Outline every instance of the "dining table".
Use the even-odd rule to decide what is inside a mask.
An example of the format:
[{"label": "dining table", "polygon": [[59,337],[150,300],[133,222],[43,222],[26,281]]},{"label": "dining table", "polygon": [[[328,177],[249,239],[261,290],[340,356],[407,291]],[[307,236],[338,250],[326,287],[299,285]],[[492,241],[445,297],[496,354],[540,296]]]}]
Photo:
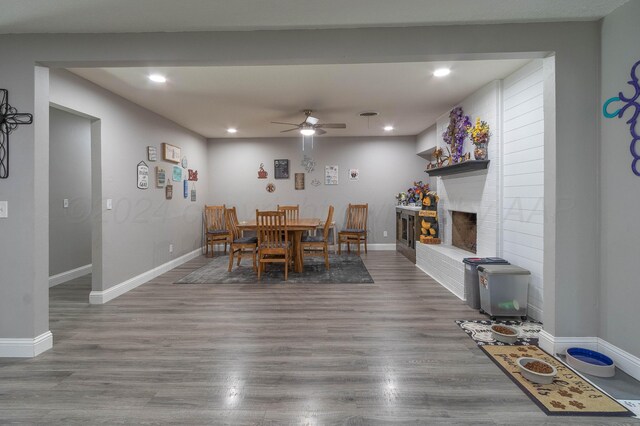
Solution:
[{"label": "dining table", "polygon": [[[303,233],[309,231],[315,231],[322,220],[318,218],[297,218],[299,219],[287,220],[287,230],[290,236],[289,240],[292,241],[294,257],[294,271],[298,273],[303,272],[304,265],[303,260],[302,246],[301,241]],[[244,221],[239,222],[238,228],[243,231],[257,231],[257,224],[255,219],[252,220]]]}]

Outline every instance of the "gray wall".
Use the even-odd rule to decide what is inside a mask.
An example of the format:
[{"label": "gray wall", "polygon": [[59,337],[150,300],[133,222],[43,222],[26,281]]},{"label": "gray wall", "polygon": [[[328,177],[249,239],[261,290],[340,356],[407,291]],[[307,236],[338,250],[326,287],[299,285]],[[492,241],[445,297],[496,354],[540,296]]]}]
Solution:
[{"label": "gray wall", "polygon": [[[24,126],[12,135],[12,178],[0,182],[0,200],[9,200],[10,218],[0,220],[0,268],[3,272],[0,285],[0,338],[35,337],[48,330],[48,244],[37,244],[48,231],[48,116],[49,94],[47,70],[33,65],[57,66],[180,65],[359,63],[523,57],[532,58],[555,54],[555,86],[545,84],[545,91],[554,95],[555,120],[545,118],[545,149],[550,164],[545,163],[545,179],[555,188],[545,192],[545,228],[545,265],[545,327],[551,334],[561,336],[592,336],[598,330],[598,320],[592,318],[599,288],[599,243],[586,229],[597,229],[599,213],[593,208],[594,188],[598,188],[599,128],[595,119],[600,98],[600,25],[595,22],[555,23],[315,30],[194,33],[38,35],[1,35],[0,43],[2,87],[10,89],[12,102],[20,111],[34,111],[35,119],[33,126]],[[104,182],[105,196],[131,181],[120,181],[115,172],[108,170]],[[119,267],[117,252],[105,255],[105,271]],[[127,252],[121,245],[109,240],[105,232],[104,247]],[[102,159],[109,168],[115,167],[107,147]],[[118,164],[120,171],[125,172],[131,164]],[[144,269],[154,262],[146,261],[138,269]],[[125,260],[128,270],[131,265],[130,258]],[[110,143],[121,143],[111,138]]]},{"label": "gray wall", "polygon": [[[104,290],[201,247],[202,210],[207,192],[207,163],[206,158],[207,144],[204,138],[122,98],[66,71],[50,70],[50,100],[54,103],[99,119],[101,124],[102,210],[102,275],[99,287],[92,290]],[[182,155],[187,156],[190,168],[200,171],[201,180],[195,184],[199,196],[196,203],[183,198],[182,182],[174,182],[173,200],[166,200],[164,189],[155,188],[155,166],[162,165],[169,172],[174,164],[161,161],[160,148],[162,142],[169,142],[182,148]],[[136,176],[136,165],[144,160],[150,168],[150,188],[146,190],[137,189]],[[158,162],[147,161],[147,145],[155,146],[158,150]],[[113,210],[107,210],[103,200],[109,198],[113,200]],[[174,252],[169,254],[169,244],[173,244]]]},{"label": "gray wall", "polygon": [[[91,264],[91,121],[86,118],[50,107],[50,159],[49,182],[49,276],[54,275]],[[63,199],[69,199],[68,208],[64,208]]]},{"label": "gray wall", "polygon": [[[601,284],[600,301],[600,337],[636,356],[640,356],[640,330],[638,326],[638,304],[640,300],[640,281],[637,262],[640,251],[640,177],[634,175],[629,167],[632,159],[629,150],[631,137],[627,121],[636,111],[631,107],[622,119],[601,119],[600,171],[600,210],[601,214],[600,275]],[[630,78],[630,71],[633,64],[640,59],[640,1],[631,1],[604,19],[602,27],[602,83],[601,104],[621,91],[627,96],[634,95],[634,89],[626,83]],[[611,105],[611,110],[619,108],[621,103]],[[640,153],[640,142],[635,152]],[[640,68],[635,75],[640,78]]]},{"label": "gray wall", "polygon": [[[416,136],[416,153],[431,161],[432,159],[430,151],[435,149],[437,145],[437,142],[442,136],[437,134],[437,127],[435,123],[434,123]],[[425,153],[429,152],[429,154]]]},{"label": "gray wall", "polygon": [[[255,209],[275,209],[278,204],[299,204],[302,216],[324,218],[331,203],[335,208],[334,218],[339,231],[346,220],[346,210],[349,203],[369,203],[369,243],[395,243],[395,194],[406,189],[416,180],[427,180],[428,176],[424,172],[424,161],[415,154],[415,137],[340,138],[323,136],[315,138],[313,151],[308,141],[303,153],[300,138],[213,139],[209,141],[209,204],[237,205],[239,219],[255,219]],[[290,159],[290,179],[274,179],[274,159]],[[339,185],[324,185],[324,171],[326,165],[339,165]],[[316,160],[316,169],[310,174],[306,173],[300,163],[304,154]],[[294,190],[294,173],[305,172],[305,190]],[[264,163],[269,176],[266,180],[256,178],[260,163]],[[356,181],[349,180],[348,173],[350,168],[357,168],[360,172],[360,179]],[[265,188],[270,181],[276,185],[275,193],[268,193]],[[316,178],[323,184],[315,187],[310,183]],[[382,237],[386,229],[388,236]]]}]

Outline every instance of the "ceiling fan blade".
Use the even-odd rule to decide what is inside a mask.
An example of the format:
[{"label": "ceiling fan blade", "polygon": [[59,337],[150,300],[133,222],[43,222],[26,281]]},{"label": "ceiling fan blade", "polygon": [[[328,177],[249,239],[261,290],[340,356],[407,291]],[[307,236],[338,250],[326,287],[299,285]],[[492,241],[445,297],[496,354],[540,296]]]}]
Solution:
[{"label": "ceiling fan blade", "polygon": [[318,135],[322,135],[328,133],[324,130],[320,129],[316,129],[316,133],[314,134]]},{"label": "ceiling fan blade", "polygon": [[325,128],[342,129],[346,129],[346,124],[344,123],[320,123],[322,124],[318,124],[314,127],[319,128]]},{"label": "ceiling fan blade", "polygon": [[294,128],[286,130],[281,131],[281,133],[290,132],[290,131],[299,130],[299,128],[297,127],[295,128]]},{"label": "ceiling fan blade", "polygon": [[319,119],[315,117],[309,116],[306,118],[306,122],[312,125],[314,125],[318,123],[319,121]]},{"label": "ceiling fan blade", "polygon": [[297,126],[299,125],[294,123],[278,122],[273,121],[270,123],[275,124],[281,124],[293,126]]}]

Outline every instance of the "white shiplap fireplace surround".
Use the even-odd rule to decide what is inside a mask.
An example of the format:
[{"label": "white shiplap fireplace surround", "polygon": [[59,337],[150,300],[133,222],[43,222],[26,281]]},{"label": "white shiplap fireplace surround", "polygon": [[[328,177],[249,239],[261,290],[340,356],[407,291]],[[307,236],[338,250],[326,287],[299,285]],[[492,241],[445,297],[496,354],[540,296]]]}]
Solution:
[{"label": "white shiplap fireplace surround", "polygon": [[[438,207],[441,245],[416,244],[416,265],[461,299],[466,301],[463,258],[499,256],[514,264],[530,270],[532,274],[529,290],[529,317],[542,320],[542,294],[543,170],[541,166],[543,157],[542,86],[541,63],[534,61],[512,75],[484,86],[459,104],[472,121],[479,117],[489,123],[492,135],[488,148],[489,169],[431,179],[431,184],[441,197]],[[475,254],[452,245],[452,211],[477,213],[477,250]],[[436,145],[445,148],[441,136],[449,122],[448,113],[438,119],[435,125]],[[464,152],[473,152],[473,145],[466,140]]]}]

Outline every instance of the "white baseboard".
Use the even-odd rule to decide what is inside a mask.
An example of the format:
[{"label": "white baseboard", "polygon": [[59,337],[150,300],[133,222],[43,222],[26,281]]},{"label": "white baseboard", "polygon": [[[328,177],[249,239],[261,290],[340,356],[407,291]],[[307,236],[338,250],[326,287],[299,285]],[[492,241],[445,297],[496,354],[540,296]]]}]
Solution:
[{"label": "white baseboard", "polygon": [[530,304],[528,304],[528,316],[531,318],[541,322],[543,317],[543,313],[542,309],[539,308]]},{"label": "white baseboard", "polygon": [[636,379],[640,381],[640,358],[623,350],[601,338],[595,337],[556,337],[541,329],[539,337],[539,346],[550,354],[565,354],[567,348],[574,347],[580,347],[597,351],[602,353],[613,359],[617,367]]},{"label": "white baseboard", "polygon": [[54,275],[49,277],[49,287],[52,287],[79,277],[92,273],[92,263],[84,266]]},{"label": "white baseboard", "polygon": [[202,249],[199,248],[182,256],[143,273],[128,280],[102,291],[91,291],[89,298],[90,304],[103,304],[137,287],[162,274],[190,260],[202,255]]},{"label": "white baseboard", "polygon": [[0,338],[0,357],[12,357],[29,358],[34,357],[52,348],[53,344],[53,337],[52,332],[48,331],[34,338]]}]

